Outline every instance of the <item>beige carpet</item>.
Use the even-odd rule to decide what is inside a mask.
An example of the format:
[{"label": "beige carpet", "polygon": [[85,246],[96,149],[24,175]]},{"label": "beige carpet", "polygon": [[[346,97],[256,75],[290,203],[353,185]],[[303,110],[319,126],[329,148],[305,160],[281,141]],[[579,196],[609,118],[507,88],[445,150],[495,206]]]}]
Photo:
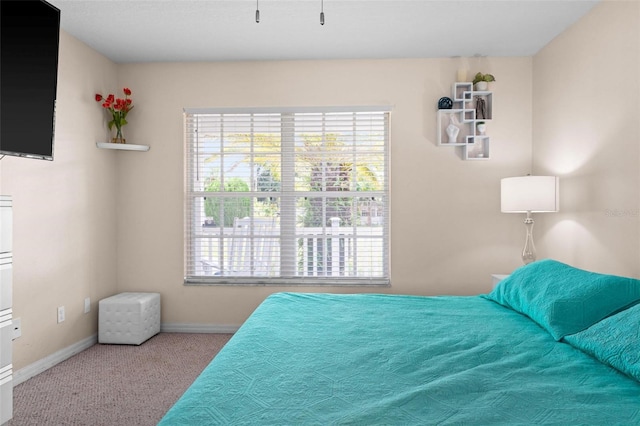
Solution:
[{"label": "beige carpet", "polygon": [[97,344],[14,388],[14,416],[8,426],[31,425],[155,425],[229,339],[231,334],[207,334],[161,333],[139,346]]}]

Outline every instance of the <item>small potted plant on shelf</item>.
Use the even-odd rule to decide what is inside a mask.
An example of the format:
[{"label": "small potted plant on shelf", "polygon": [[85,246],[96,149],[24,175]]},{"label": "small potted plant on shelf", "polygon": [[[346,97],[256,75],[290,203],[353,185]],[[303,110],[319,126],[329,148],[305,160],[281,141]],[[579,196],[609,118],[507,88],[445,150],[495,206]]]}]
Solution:
[{"label": "small potted plant on shelf", "polygon": [[479,121],[478,123],[477,121],[476,127],[479,135],[484,135],[486,131],[486,123],[483,121]]},{"label": "small potted plant on shelf", "polygon": [[484,91],[488,89],[488,82],[491,82],[496,81],[494,76],[491,74],[484,74],[480,72],[478,72],[475,76],[473,81],[474,87],[476,91]]}]

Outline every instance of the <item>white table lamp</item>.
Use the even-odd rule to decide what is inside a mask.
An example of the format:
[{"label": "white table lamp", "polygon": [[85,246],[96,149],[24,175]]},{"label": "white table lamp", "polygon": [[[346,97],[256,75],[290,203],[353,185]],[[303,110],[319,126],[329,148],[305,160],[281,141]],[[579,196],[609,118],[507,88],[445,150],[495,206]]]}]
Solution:
[{"label": "white table lamp", "polygon": [[545,212],[557,212],[559,209],[559,178],[554,176],[525,176],[517,177],[505,178],[501,180],[501,211],[505,213],[526,213],[525,225],[526,229],[526,239],[522,254],[522,259],[525,264],[530,263],[536,260],[536,255],[535,246],[533,240],[533,226],[534,222],[531,216],[532,213]]}]

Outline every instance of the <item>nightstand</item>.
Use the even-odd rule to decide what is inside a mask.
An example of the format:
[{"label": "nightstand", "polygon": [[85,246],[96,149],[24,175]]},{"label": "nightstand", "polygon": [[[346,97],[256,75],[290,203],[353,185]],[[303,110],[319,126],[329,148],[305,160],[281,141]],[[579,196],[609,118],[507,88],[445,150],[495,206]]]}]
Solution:
[{"label": "nightstand", "polygon": [[492,279],[492,286],[495,288],[496,285],[502,280],[509,276],[509,274],[493,274],[491,275]]}]

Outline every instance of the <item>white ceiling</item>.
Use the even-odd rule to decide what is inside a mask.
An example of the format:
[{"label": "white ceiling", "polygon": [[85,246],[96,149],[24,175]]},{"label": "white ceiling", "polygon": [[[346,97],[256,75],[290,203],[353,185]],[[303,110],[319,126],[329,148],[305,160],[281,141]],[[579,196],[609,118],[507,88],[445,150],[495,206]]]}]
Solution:
[{"label": "white ceiling", "polygon": [[[470,56],[532,56],[560,33],[587,13],[599,0],[339,0],[259,0],[260,24],[255,22],[256,0],[47,0],[60,9],[62,28],[117,63],[173,61],[223,61],[256,60],[414,58]],[[323,4],[326,24],[320,26],[320,11]]]}]

